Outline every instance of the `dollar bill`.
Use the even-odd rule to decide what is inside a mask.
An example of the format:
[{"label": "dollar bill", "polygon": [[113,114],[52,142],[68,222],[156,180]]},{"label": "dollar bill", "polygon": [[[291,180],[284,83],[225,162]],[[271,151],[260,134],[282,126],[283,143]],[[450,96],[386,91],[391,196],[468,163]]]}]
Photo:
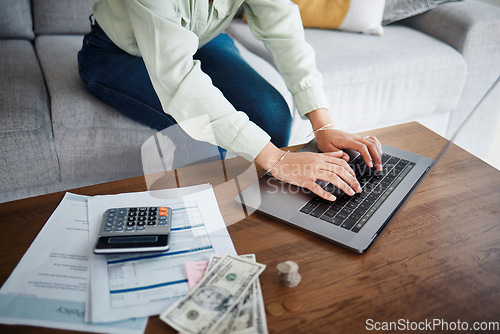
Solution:
[{"label": "dollar bill", "polygon": [[[232,325],[231,330],[227,333],[238,334],[267,334],[268,331],[262,292],[259,279],[253,283],[252,290],[253,290],[251,296],[249,293],[249,299],[245,299],[240,305],[238,317]],[[252,253],[250,256],[253,256],[253,261],[255,261],[255,257]]]},{"label": "dollar bill", "polygon": [[[263,298],[259,280],[257,278],[249,289],[246,295],[239,304],[234,307],[210,333],[211,334],[253,334],[268,334]],[[219,261],[221,257],[216,255],[213,255],[207,268],[209,269]],[[245,255],[240,255],[239,257],[256,262],[255,254],[247,254]]]},{"label": "dollar bill", "polygon": [[254,283],[255,287],[255,293],[254,302],[255,306],[254,325],[251,329],[243,329],[242,333],[247,333],[250,331],[253,333],[263,334],[267,334],[268,332],[266,317],[263,296],[260,281],[256,280]]},{"label": "dollar bill", "polygon": [[205,274],[206,274],[212,270],[220,259],[222,259],[222,256],[214,254],[212,254],[206,269]]},{"label": "dollar bill", "polygon": [[[232,326],[238,315],[239,304],[243,301],[241,301],[234,305],[231,309],[215,327],[210,330],[209,334],[215,333],[220,334],[226,334],[227,332]],[[222,259],[222,256],[216,255],[214,253],[211,257],[207,267],[207,273],[215,267],[218,262]],[[254,283],[253,282],[247,291],[246,295],[248,295],[248,291],[252,288]],[[240,258],[244,258],[246,257],[238,256]],[[250,257],[246,259],[252,260]],[[246,298],[244,296],[243,300]]]},{"label": "dollar bill", "polygon": [[179,331],[186,333],[195,333],[206,334],[213,330],[224,318],[229,312],[235,308],[246,295],[247,291],[265,268],[265,265],[261,264],[237,257],[227,255],[218,261],[205,275],[195,288],[160,315],[160,319]]}]

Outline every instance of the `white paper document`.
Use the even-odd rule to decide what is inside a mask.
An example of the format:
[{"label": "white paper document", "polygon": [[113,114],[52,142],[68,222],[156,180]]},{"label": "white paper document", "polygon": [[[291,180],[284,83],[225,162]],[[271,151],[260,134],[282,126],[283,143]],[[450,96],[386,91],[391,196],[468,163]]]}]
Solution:
[{"label": "white paper document", "polygon": [[184,262],[208,260],[214,254],[224,254],[237,255],[220,212],[212,187],[207,184],[201,186],[114,195],[96,196],[88,199],[89,225],[89,233],[91,240],[96,240],[99,230],[103,213],[109,208],[152,206],[168,206],[172,208],[172,222],[169,240],[169,251],[162,253],[107,255],[90,254],[90,285],[86,316],[91,323],[117,321],[132,317],[142,317],[160,314],[176,300],[189,292]]},{"label": "white paper document", "polygon": [[90,243],[88,234],[89,228],[87,217],[87,196],[83,196],[67,193],[57,208],[51,216],[0,291],[0,322],[7,324],[20,324],[92,332],[123,333],[143,333],[147,322],[147,318],[129,320],[112,323],[90,324],[84,322],[85,304],[87,296]]}]

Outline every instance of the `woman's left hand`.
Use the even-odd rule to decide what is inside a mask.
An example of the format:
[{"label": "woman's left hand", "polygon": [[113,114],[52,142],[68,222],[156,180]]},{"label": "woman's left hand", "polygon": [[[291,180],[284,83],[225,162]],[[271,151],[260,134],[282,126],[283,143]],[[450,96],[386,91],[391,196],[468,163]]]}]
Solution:
[{"label": "woman's left hand", "polygon": [[[359,152],[362,156],[366,164],[370,167],[375,167],[377,170],[382,171],[382,164],[381,160],[382,148],[381,144],[377,138],[373,136],[368,136],[362,137],[342,131],[338,129],[324,129],[315,133],[319,150],[323,152],[334,152],[345,149],[352,149]],[[343,157],[347,162],[349,158],[347,154],[345,153]]]}]

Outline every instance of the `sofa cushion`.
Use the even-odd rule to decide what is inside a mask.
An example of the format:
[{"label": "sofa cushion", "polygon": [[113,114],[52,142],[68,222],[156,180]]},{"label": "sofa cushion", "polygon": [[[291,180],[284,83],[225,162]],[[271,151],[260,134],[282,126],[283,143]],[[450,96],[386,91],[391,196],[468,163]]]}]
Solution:
[{"label": "sofa cushion", "polygon": [[0,38],[18,38],[33,39],[34,37],[31,12],[30,0],[0,0]]},{"label": "sofa cushion", "polygon": [[[325,31],[307,30],[306,37],[316,51],[318,68],[324,77],[324,85],[331,104],[331,108],[343,123],[357,131],[363,130],[361,125],[367,121],[378,123],[388,119],[396,121],[412,120],[428,114],[444,112],[454,109],[461,94],[467,72],[466,64],[462,56],[453,48],[425,34],[404,26],[395,25],[386,28],[383,38],[364,35],[349,35],[333,31],[334,36]],[[331,43],[324,42],[331,39]]]},{"label": "sofa cushion", "polygon": [[48,109],[48,98],[46,92],[42,74],[31,42],[23,40],[0,40],[1,49],[0,68],[2,75],[0,94],[2,121],[2,126],[0,129],[0,133],[10,133],[20,131],[35,131],[44,126],[49,114]]},{"label": "sofa cushion", "polygon": [[385,0],[291,0],[298,5],[304,27],[310,28],[333,29],[337,29],[346,31],[357,32],[379,35],[382,35],[383,31],[381,24]]},{"label": "sofa cushion", "polygon": [[140,130],[137,124],[113,109],[108,107],[93,95],[89,93],[81,81],[78,71],[77,54],[82,45],[83,36],[39,36],[34,43],[39,56],[41,65],[45,75],[52,104],[54,121],[60,122],[63,127],[70,129],[93,129],[97,127],[133,130]]},{"label": "sofa cushion", "polygon": [[98,0],[37,0],[33,2],[34,29],[37,34],[84,34],[90,30],[90,24],[89,17],[92,13],[92,5]]},{"label": "sofa cushion", "polygon": [[[339,127],[349,131],[355,132],[388,125],[388,119],[393,124],[429,117],[433,114],[449,113],[456,105],[465,81],[467,68],[463,57],[451,47],[425,34],[404,26],[396,25],[386,26],[383,37],[360,34],[353,34],[331,30],[305,29],[306,40],[315,48],[318,69],[323,74],[325,91],[330,104],[330,110]],[[254,39],[247,25],[236,19],[227,30],[249,49],[264,58],[270,60],[271,56],[262,43]],[[301,139],[312,130],[306,122],[294,117],[294,122],[300,122],[301,126],[293,127],[303,132]]]},{"label": "sofa cushion", "polygon": [[51,102],[51,106],[55,144],[59,159],[62,181],[80,180],[84,183],[106,181],[135,176],[142,174],[141,154],[141,145],[155,132],[149,128],[131,120],[107,105],[88,92],[79,77],[77,63],[77,53],[81,47],[83,36],[38,36],[35,45],[46,80]]},{"label": "sofa cushion", "polygon": [[59,171],[53,142],[49,110],[49,103],[42,74],[31,42],[24,40],[0,40],[0,72],[2,76],[0,83],[0,116],[2,123],[0,130],[0,176],[1,192],[49,184],[59,180]]}]

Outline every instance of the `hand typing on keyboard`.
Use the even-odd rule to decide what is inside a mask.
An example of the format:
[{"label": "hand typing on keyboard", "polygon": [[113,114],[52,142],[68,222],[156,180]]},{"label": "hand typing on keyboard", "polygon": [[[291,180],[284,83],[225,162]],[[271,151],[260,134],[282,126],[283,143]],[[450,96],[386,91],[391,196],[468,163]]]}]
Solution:
[{"label": "hand typing on keyboard", "polygon": [[333,127],[333,123],[327,109],[321,108],[306,114],[310,120],[318,143],[318,147],[323,153],[300,152],[294,153],[281,151],[269,142],[255,158],[255,162],[279,180],[308,189],[317,195],[329,201],[334,201],[337,196],[327,191],[316,182],[320,180],[328,182],[335,186],[347,195],[352,196],[363,191],[352,168],[348,165],[349,157],[342,149],[351,149],[359,152],[368,167],[373,167],[382,172],[381,145],[377,138],[371,136],[361,137],[347,133]]},{"label": "hand typing on keyboard", "polygon": [[315,133],[319,150],[323,152],[333,152],[345,149],[352,149],[359,152],[363,158],[366,164],[370,167],[375,167],[377,171],[382,171],[382,164],[381,160],[382,148],[380,143],[376,137],[372,136],[361,137],[356,135],[350,134],[337,129],[331,129],[328,131],[320,131]]},{"label": "hand typing on keyboard", "polygon": [[290,153],[286,155],[282,162],[277,165],[271,172],[274,177],[282,181],[304,187],[310,190],[321,197],[331,201],[335,200],[336,196],[322,188],[316,181],[321,180],[329,182],[337,187],[350,196],[352,196],[362,191],[361,187],[353,170],[343,158],[344,153],[340,151],[339,152],[325,153],[321,154],[309,152],[304,152]]}]

